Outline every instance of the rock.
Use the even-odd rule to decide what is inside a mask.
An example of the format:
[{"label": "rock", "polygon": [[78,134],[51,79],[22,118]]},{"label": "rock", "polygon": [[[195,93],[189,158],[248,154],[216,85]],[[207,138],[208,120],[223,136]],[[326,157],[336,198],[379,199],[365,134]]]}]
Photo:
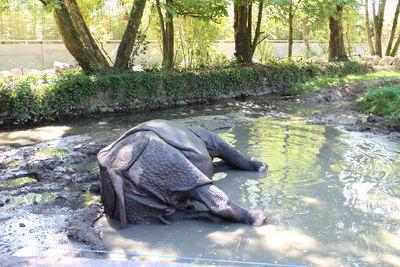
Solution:
[{"label": "rock", "polygon": [[11,72],[13,76],[22,76],[23,74],[23,69],[19,68],[15,68],[11,69]]},{"label": "rock", "polygon": [[100,186],[97,182],[97,184],[92,184],[89,189],[90,192],[93,193],[100,193]]},{"label": "rock", "polygon": [[316,63],[323,63],[327,62],[327,59],[324,57],[320,57],[314,56],[310,58],[310,61]]},{"label": "rock", "polygon": [[359,131],[362,132],[366,132],[371,130],[371,127],[370,127],[366,125],[360,125],[358,128]]},{"label": "rock", "polygon": [[31,74],[36,75],[40,76],[44,74],[44,72],[36,69],[24,69],[24,75],[28,74],[33,75]]},{"label": "rock", "polygon": [[1,76],[7,79],[10,79],[13,75],[11,72],[7,71],[0,71],[0,76]]},{"label": "rock", "polygon": [[34,69],[22,69],[22,75],[25,75],[30,74],[34,72]]},{"label": "rock", "polygon": [[143,72],[144,71],[141,65],[137,65],[133,67],[132,68],[133,71]]},{"label": "rock", "polygon": [[390,132],[389,137],[392,138],[400,138],[400,132],[394,131],[395,132]]},{"label": "rock", "polygon": [[60,72],[71,67],[70,64],[57,61],[54,61],[53,66],[53,68],[56,72]]},{"label": "rock", "polygon": [[47,69],[42,72],[42,73],[51,77],[55,77],[57,76],[57,72],[53,69]]},{"label": "rock", "polygon": [[393,63],[392,63],[395,68],[396,69],[400,69],[400,56],[396,56],[393,61]]},{"label": "rock", "polygon": [[25,227],[27,226],[23,223],[20,223],[19,226],[21,227]]},{"label": "rock", "polygon": [[176,105],[180,106],[184,106],[187,105],[187,102],[183,100],[179,100],[181,101],[177,101],[176,104]]},{"label": "rock", "polygon": [[102,207],[98,204],[93,204],[78,211],[72,219],[67,228],[67,237],[71,240],[89,245],[91,249],[98,249],[102,250],[105,249],[102,240],[101,234],[101,229],[96,228],[95,222],[103,215],[104,211]]},{"label": "rock", "polygon": [[390,56],[385,56],[380,60],[379,65],[380,66],[387,66],[392,65],[395,58]]},{"label": "rock", "polygon": [[376,55],[373,56],[364,56],[363,59],[365,62],[374,66],[376,66],[380,63],[381,59],[382,58]]},{"label": "rock", "polygon": [[382,122],[385,120],[380,117],[373,115],[371,115],[367,117],[367,122],[373,123]]}]

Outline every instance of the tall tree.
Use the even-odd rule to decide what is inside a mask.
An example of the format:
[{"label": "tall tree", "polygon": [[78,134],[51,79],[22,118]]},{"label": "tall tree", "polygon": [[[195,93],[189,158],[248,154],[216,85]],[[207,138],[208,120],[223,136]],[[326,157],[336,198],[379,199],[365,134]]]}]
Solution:
[{"label": "tall tree", "polygon": [[53,7],[53,12],[58,29],[65,45],[68,50],[85,72],[95,72],[101,70],[108,69],[110,66],[110,62],[105,53],[96,42],[92,36],[84,20],[77,4],[76,0],[40,0],[44,6],[49,7],[49,6]]},{"label": "tall tree", "polygon": [[156,6],[159,17],[161,31],[162,45],[162,49],[163,59],[162,66],[166,68],[172,68],[174,64],[174,26],[173,15],[171,10],[172,8],[173,0],[165,0],[165,16],[162,12],[160,1],[156,0]]},{"label": "tall tree", "polygon": [[160,0],[156,0],[156,7],[159,18],[162,39],[163,67],[168,68],[172,68],[174,65],[174,57],[175,53],[174,48],[174,16],[185,16],[216,21],[216,18],[227,15],[227,0],[165,0],[165,2],[160,2]]},{"label": "tall tree", "polygon": [[253,1],[249,0],[234,0],[234,27],[235,49],[235,56],[238,63],[251,63],[256,48],[259,43],[267,37],[261,37],[262,33],[261,30],[262,14],[263,12],[264,0],[257,0],[258,8],[256,25],[253,37]]},{"label": "tall tree", "polygon": [[330,32],[329,41],[329,61],[343,61],[348,60],[348,58],[345,50],[344,39],[342,20],[343,10],[343,4],[337,4],[333,13],[329,17],[329,28]]},{"label": "tall tree", "polygon": [[277,12],[276,15],[277,18],[285,23],[287,23],[288,35],[288,56],[289,60],[292,57],[293,53],[293,42],[294,36],[293,38],[294,28],[294,22],[295,16],[301,5],[303,1],[301,0],[272,0],[269,2],[273,3],[275,7]]},{"label": "tall tree", "polygon": [[129,18],[128,17],[128,22],[118,49],[114,67],[122,69],[128,69],[129,62],[131,54],[132,54],[133,48],[139,28],[143,14],[144,9],[146,4],[146,0],[135,0],[132,7]]},{"label": "tall tree", "polygon": [[392,54],[392,47],[395,37],[398,21],[398,19],[400,11],[400,0],[398,0],[398,1],[394,17],[390,36],[385,55],[390,57],[393,53],[393,56],[398,52],[396,51],[395,50]]},{"label": "tall tree", "polygon": [[382,34],[384,18],[384,13],[386,4],[386,0],[380,0],[377,13],[376,12],[376,5],[374,1],[373,4],[373,10],[374,26],[375,46],[375,54],[381,57],[382,57]]},{"label": "tall tree", "polygon": [[400,43],[400,34],[399,34],[396,42],[391,52],[390,56],[396,56],[397,53],[399,49]]},{"label": "tall tree", "polygon": [[301,27],[303,35],[303,41],[306,48],[306,51],[308,55],[311,53],[311,47],[309,41],[308,35],[309,35],[308,23],[307,18],[303,18],[301,21]]},{"label": "tall tree", "polygon": [[234,3],[234,28],[235,48],[235,52],[234,54],[238,63],[252,63],[251,54],[251,42],[249,32],[249,26],[248,22],[250,17],[249,14],[249,9],[250,3],[246,1],[240,1],[236,0]]},{"label": "tall tree", "polygon": [[[105,51],[96,41],[92,35],[82,15],[76,0],[38,0],[47,8],[51,8],[53,12],[58,29],[65,45],[68,50],[85,72],[94,72],[107,69],[111,67],[111,60]],[[145,5],[146,0],[134,0],[126,28],[117,52],[115,67],[122,69],[128,69],[128,64],[133,48]]]},{"label": "tall tree", "polygon": [[374,45],[372,39],[370,27],[369,16],[369,0],[365,0],[364,2],[365,14],[365,20],[364,18],[365,26],[365,32],[368,48],[368,50],[370,55],[374,55],[375,54],[375,50]]}]

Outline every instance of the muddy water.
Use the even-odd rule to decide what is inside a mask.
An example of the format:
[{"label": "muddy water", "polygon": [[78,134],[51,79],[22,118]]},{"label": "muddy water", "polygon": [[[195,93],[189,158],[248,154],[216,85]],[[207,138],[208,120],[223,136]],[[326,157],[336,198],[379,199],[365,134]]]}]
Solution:
[{"label": "muddy water", "polygon": [[[363,134],[345,132],[335,128],[315,125],[307,125],[299,118],[271,120],[259,118],[237,124],[232,128],[218,134],[243,154],[256,157],[270,164],[270,171],[265,175],[242,171],[229,171],[215,175],[215,184],[225,191],[233,200],[245,207],[259,211],[271,217],[271,224],[256,228],[238,224],[214,224],[191,221],[176,222],[170,225],[131,225],[127,230],[120,230],[116,222],[103,218],[105,244],[110,250],[162,255],[273,263],[302,264],[324,266],[340,266],[389,265],[400,263],[400,141],[389,141],[384,137],[374,137]],[[126,256],[112,255],[108,258],[129,258]],[[212,262],[197,261],[197,263],[212,264]],[[164,259],[150,258],[158,261]]]},{"label": "muddy water", "polygon": [[[240,102],[228,102],[212,106],[192,107],[168,111],[85,120],[65,125],[56,125],[17,131],[0,132],[0,144],[15,147],[35,144],[50,140],[58,140],[62,137],[85,134],[86,138],[82,143],[117,137],[136,123],[154,118],[183,119],[189,122],[207,121],[220,114],[224,123],[234,125],[231,129],[217,130],[218,134],[243,154],[256,157],[270,165],[268,174],[240,171],[230,171],[214,175],[215,184],[225,191],[232,199],[243,206],[263,213],[271,218],[270,224],[256,228],[240,224],[214,224],[192,221],[177,222],[170,225],[131,225],[128,229],[120,230],[117,222],[102,217],[105,244],[108,250],[172,256],[289,264],[306,264],[321,266],[390,266],[400,263],[400,141],[381,136],[347,132],[337,128],[306,124],[303,118],[319,111],[320,107],[295,106],[282,103],[279,109],[272,109],[265,98],[258,101]],[[21,238],[28,238],[28,231],[48,220],[47,215],[35,220],[35,213],[27,214],[23,209],[26,219],[26,230]],[[0,186],[28,185],[37,183],[29,177],[21,177]],[[73,208],[82,207],[97,197],[85,192]],[[35,196],[31,199],[25,198],[21,200],[25,205],[54,197],[50,191],[47,195]],[[94,162],[78,165],[85,169],[95,169]],[[59,221],[67,212],[61,211],[54,216]],[[82,188],[78,186],[63,190],[81,192]],[[130,257],[114,254],[106,257],[116,259]],[[14,227],[20,223],[17,218],[9,223]],[[223,264],[196,260],[201,264]],[[160,258],[145,258],[158,261],[165,260]],[[21,232],[22,227],[9,233]],[[52,226],[43,225],[51,232]],[[18,165],[17,160],[8,164]],[[64,150],[57,151],[61,157]]]}]

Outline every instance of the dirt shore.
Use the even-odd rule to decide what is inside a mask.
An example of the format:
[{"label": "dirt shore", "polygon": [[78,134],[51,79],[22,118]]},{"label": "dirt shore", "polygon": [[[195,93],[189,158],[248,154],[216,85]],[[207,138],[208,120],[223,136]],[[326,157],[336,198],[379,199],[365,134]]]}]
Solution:
[{"label": "dirt shore", "polygon": [[400,84],[400,78],[398,79],[377,80],[367,81],[363,81],[345,84],[334,84],[326,87],[316,92],[305,93],[298,97],[291,98],[291,101],[304,104],[319,106],[326,111],[316,113],[306,119],[311,124],[315,124],[344,127],[346,130],[353,131],[370,132],[376,134],[387,134],[391,136],[399,136],[400,126],[399,124],[390,123],[378,116],[365,114],[361,113],[356,110],[356,100],[371,87],[378,87],[396,84]]}]

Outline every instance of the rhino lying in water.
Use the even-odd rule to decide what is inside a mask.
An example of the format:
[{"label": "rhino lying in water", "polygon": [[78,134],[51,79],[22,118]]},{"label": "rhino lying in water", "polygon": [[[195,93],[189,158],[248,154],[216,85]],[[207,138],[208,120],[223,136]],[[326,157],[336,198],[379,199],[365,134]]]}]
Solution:
[{"label": "rhino lying in water", "polygon": [[[154,120],[140,124],[129,130],[117,140],[99,152],[97,158],[100,167],[101,195],[106,214],[113,218],[120,220],[122,229],[126,227],[128,223],[139,224],[162,223],[169,223],[176,220],[189,219],[201,219],[215,222],[228,221],[239,222],[252,225],[262,225],[267,218],[262,215],[248,210],[231,201],[225,193],[213,184],[212,179],[213,173],[213,164],[212,159],[216,157],[220,158],[233,167],[240,169],[262,172],[266,170],[267,166],[261,162],[242,156],[217,135],[202,128],[192,127],[176,122],[160,120]],[[205,205],[210,211],[196,211],[191,204],[191,200],[197,200]]]}]

